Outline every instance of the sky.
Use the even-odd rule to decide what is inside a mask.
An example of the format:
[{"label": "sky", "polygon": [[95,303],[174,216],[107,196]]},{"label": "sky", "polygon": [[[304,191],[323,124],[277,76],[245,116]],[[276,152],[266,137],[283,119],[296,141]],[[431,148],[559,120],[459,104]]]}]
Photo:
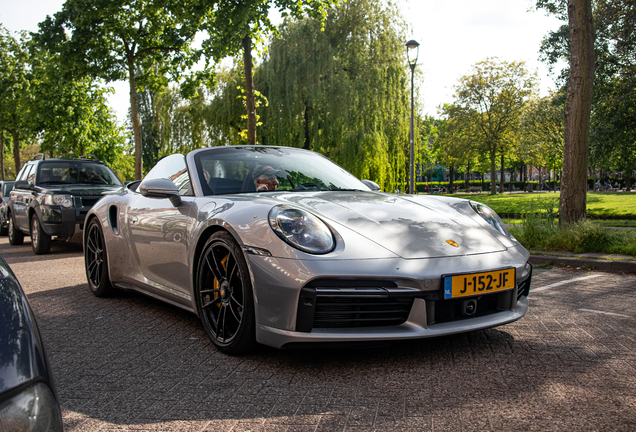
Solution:
[{"label": "sky", "polygon": [[[537,71],[540,81],[541,94],[545,95],[554,85],[553,79],[548,73],[548,69],[537,59],[541,41],[548,31],[557,29],[562,23],[553,17],[546,16],[543,11],[533,11],[534,0],[395,0],[410,28],[406,38],[420,42],[419,56],[416,68],[421,73],[416,82],[422,114],[436,116],[438,105],[453,102],[453,88],[461,76],[469,74],[473,65],[489,57],[497,57],[503,61],[524,61],[529,71]],[[64,0],[0,0],[0,23],[12,32],[22,30],[37,31],[39,23],[62,8]],[[129,108],[129,93],[127,81],[108,84],[115,89],[115,94],[109,97],[109,101],[119,120],[123,122]]]}]

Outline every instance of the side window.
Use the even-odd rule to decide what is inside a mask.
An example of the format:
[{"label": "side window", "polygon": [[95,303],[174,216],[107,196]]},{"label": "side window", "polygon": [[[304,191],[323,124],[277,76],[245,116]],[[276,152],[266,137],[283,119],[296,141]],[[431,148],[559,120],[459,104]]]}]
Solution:
[{"label": "side window", "polygon": [[25,164],[20,171],[16,177],[16,180],[26,180],[29,173],[33,166],[33,164]]},{"label": "side window", "polygon": [[36,165],[34,164],[32,164],[28,173],[27,176],[26,180],[31,184],[35,184],[35,178],[36,168],[35,170]]},{"label": "side window", "polygon": [[180,154],[173,154],[160,160],[143,179],[142,184],[146,181],[160,178],[172,180],[178,190],[180,195],[191,195],[190,179],[184,156]]}]

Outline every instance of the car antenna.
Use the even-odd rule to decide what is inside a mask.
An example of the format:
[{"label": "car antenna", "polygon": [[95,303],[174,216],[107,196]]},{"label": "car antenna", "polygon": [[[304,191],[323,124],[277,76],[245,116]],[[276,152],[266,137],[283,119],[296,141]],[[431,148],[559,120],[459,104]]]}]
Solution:
[{"label": "car antenna", "polygon": [[46,159],[46,157],[44,153],[39,153],[35,155],[34,156],[32,160],[37,160],[35,159],[39,156],[41,161]]}]

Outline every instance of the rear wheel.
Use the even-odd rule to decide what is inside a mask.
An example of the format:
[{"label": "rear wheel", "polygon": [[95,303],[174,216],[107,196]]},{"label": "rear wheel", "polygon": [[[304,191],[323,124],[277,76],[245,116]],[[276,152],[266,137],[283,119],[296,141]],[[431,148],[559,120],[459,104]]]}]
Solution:
[{"label": "rear wheel", "polygon": [[8,215],[9,222],[8,233],[9,243],[12,245],[19,245],[23,244],[24,238],[24,234],[16,226],[13,214]]},{"label": "rear wheel", "polygon": [[109,277],[108,270],[108,261],[103,233],[98,219],[92,219],[87,228],[87,234],[84,247],[85,265],[86,274],[89,287],[94,295],[98,297],[105,297],[111,294],[114,290]]},{"label": "rear wheel", "polygon": [[31,221],[31,231],[32,249],[36,255],[47,254],[50,252],[51,246],[52,241],[50,236],[44,232],[37,216],[38,215],[33,214]]},{"label": "rear wheel", "polygon": [[229,354],[238,354],[247,352],[256,346],[255,335],[255,322],[253,293],[246,262],[240,248],[229,233],[221,231],[213,234],[206,243],[199,261],[198,272],[196,286],[197,308],[204,327],[212,342],[222,351]]}]

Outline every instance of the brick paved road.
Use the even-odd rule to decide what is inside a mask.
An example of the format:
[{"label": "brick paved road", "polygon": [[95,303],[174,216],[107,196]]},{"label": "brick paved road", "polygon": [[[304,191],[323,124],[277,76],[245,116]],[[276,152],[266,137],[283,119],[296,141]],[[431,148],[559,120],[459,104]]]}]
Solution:
[{"label": "brick paved road", "polygon": [[560,281],[598,276],[532,292],[530,298],[531,310],[523,320],[500,328],[433,340],[405,343],[384,348],[344,351],[279,351],[263,347],[249,356],[229,357],[214,350],[195,316],[138,294],[123,293],[112,299],[95,299],[86,286],[80,247],[55,244],[51,255],[34,257],[27,238],[25,246],[11,247],[4,236],[0,241],[0,254],[10,263],[28,295],[44,337],[57,382],[67,431],[157,431],[402,431],[636,431],[636,277],[623,275],[556,270],[537,270],[532,288],[541,288]]}]

